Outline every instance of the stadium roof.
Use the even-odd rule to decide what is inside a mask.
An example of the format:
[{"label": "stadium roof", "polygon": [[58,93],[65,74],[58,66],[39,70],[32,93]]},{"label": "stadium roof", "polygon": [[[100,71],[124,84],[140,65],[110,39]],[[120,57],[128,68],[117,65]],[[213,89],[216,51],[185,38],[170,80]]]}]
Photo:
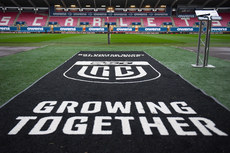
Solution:
[{"label": "stadium roof", "polygon": [[143,8],[147,6],[147,7],[156,8],[165,5],[171,6],[175,8],[179,5],[192,6],[190,5],[196,6],[207,7],[205,8],[212,7],[216,7],[214,8],[221,7],[230,7],[230,0],[0,0],[0,6],[3,7],[47,7],[55,5],[59,5],[66,8],[73,6],[71,7],[86,8],[84,7],[97,8],[106,7],[110,6],[123,8],[127,8],[131,7],[131,5],[136,8]]}]

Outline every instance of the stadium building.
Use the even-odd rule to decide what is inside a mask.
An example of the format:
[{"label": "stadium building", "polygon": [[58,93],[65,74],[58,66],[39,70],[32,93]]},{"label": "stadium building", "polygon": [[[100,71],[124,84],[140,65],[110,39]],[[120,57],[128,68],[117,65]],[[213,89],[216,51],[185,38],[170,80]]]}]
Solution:
[{"label": "stadium building", "polygon": [[229,31],[230,21],[230,2],[227,0],[216,1],[218,0],[147,0],[118,0],[114,1],[110,0],[105,1],[99,0],[92,0],[88,1],[80,0],[72,1],[74,0],[43,0],[39,1],[33,0],[18,1],[14,0],[0,0],[0,32],[63,32],[80,33],[102,33],[107,32],[107,25],[109,22],[111,32],[116,33],[193,33],[199,31],[199,21],[195,14],[195,10],[206,9],[216,9],[223,20],[217,21],[213,21],[212,26],[212,32],[225,33]]}]

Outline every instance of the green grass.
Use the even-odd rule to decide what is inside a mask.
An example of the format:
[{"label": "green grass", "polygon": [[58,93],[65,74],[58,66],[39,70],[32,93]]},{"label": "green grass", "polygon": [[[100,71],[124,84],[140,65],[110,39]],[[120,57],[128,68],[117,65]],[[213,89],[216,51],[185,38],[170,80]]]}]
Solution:
[{"label": "green grass", "polygon": [[[4,103],[12,97],[30,85],[35,81],[67,60],[79,51],[145,51],[166,66],[177,73],[197,87],[205,91],[208,95],[213,96],[230,109],[230,62],[228,61],[212,57],[209,58],[209,63],[215,65],[216,69],[206,69],[192,68],[190,64],[195,63],[196,58],[196,54],[185,50],[176,48],[177,46],[182,47],[196,47],[198,37],[196,34],[188,35],[166,35],[162,34],[154,35],[112,35],[111,41],[111,45],[107,45],[107,35],[99,34],[0,34],[0,46],[40,46],[40,48],[4,57],[0,57],[0,104]],[[230,47],[230,35],[212,35],[211,40],[211,46],[215,46]]]}]

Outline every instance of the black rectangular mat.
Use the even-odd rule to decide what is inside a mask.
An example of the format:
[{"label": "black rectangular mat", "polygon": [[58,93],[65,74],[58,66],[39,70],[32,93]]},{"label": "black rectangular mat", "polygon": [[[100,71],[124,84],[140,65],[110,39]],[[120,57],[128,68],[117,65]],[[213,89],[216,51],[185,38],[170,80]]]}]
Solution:
[{"label": "black rectangular mat", "polygon": [[30,87],[15,97],[0,109],[0,152],[3,153],[221,153],[230,151],[230,112],[210,97],[206,95],[201,91],[193,86],[152,58],[144,52],[80,52],[62,65],[39,80]]}]

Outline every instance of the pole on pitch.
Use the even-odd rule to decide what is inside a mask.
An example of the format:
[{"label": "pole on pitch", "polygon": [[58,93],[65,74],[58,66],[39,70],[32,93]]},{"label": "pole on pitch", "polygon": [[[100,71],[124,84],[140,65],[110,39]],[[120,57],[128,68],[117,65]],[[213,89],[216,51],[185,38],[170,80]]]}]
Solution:
[{"label": "pole on pitch", "polygon": [[111,24],[107,23],[108,31],[108,44],[110,44],[111,33],[110,32],[110,25]]},{"label": "pole on pitch", "polygon": [[197,58],[196,62],[196,66],[199,66],[200,50],[200,46],[202,39],[201,40],[203,26],[203,22],[201,21],[200,20],[199,28],[199,32],[198,45]]},{"label": "pole on pitch", "polygon": [[[222,19],[215,10],[197,10],[195,11],[197,16],[200,21],[199,29],[198,46],[197,55],[196,64],[192,64],[193,67],[197,67],[201,68],[202,67],[211,68],[215,68],[215,66],[211,65],[208,64],[209,51],[210,43],[210,37],[211,33],[212,21],[217,21]],[[202,23],[206,23],[206,31],[204,35],[205,35],[205,40],[202,40],[203,26],[204,24]],[[204,47],[203,60],[200,58],[201,50],[201,45],[205,46]],[[198,63],[201,62],[202,64]]]},{"label": "pole on pitch", "polygon": [[207,67],[208,65],[209,50],[210,42],[211,27],[212,20],[208,20],[207,22],[206,37],[205,46],[204,61],[203,59],[204,63],[203,61],[203,67]]}]

